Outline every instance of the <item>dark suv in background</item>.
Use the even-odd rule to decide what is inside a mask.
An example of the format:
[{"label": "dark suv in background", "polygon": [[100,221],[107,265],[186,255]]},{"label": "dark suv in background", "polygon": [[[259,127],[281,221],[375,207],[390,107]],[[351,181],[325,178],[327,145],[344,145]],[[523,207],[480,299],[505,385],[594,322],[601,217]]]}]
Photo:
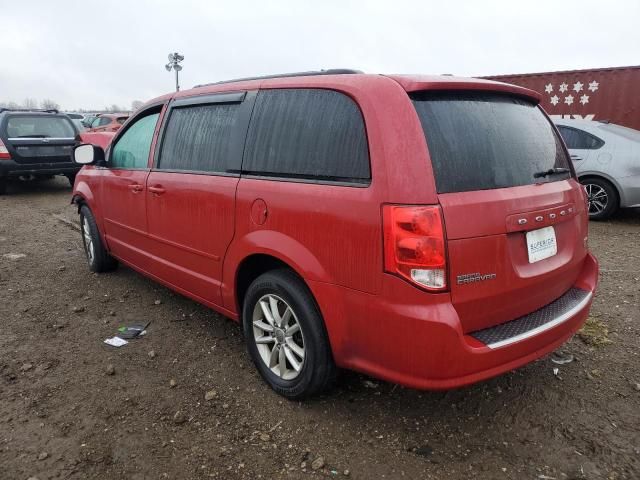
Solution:
[{"label": "dark suv in background", "polygon": [[75,143],[75,137],[79,133],[78,129],[67,115],[60,113],[56,110],[18,110],[0,109],[0,194],[5,193],[9,179],[14,178],[29,179],[48,178],[54,175],[66,175],[72,186],[80,166],[73,163],[70,156],[71,151]]}]

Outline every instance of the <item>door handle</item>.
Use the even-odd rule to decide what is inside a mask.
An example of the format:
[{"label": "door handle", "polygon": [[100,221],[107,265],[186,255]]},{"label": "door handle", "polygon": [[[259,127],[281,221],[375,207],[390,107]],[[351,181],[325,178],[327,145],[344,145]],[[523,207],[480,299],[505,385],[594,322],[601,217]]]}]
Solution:
[{"label": "door handle", "polygon": [[572,161],[579,161],[583,160],[583,157],[579,156],[581,155],[571,154],[570,157]]},{"label": "door handle", "polygon": [[131,184],[127,187],[134,193],[139,193],[139,192],[143,191],[143,186],[139,184]]},{"label": "door handle", "polygon": [[160,186],[152,186],[147,188],[152,193],[156,195],[160,195],[164,193],[165,193],[165,189]]}]

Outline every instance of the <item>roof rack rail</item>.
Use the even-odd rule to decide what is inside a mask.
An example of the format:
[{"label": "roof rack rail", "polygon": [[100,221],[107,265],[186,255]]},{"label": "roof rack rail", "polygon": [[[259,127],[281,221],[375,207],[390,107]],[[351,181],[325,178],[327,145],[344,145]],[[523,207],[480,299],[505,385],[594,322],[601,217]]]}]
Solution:
[{"label": "roof rack rail", "polygon": [[46,109],[24,108],[16,108],[18,109],[12,108],[0,107],[0,113],[7,111],[16,112],[33,112],[52,113],[56,114],[60,113],[59,110],[55,109]]},{"label": "roof rack rail", "polygon": [[336,69],[330,69],[314,71],[297,72],[289,73],[260,76],[240,78],[196,85],[192,88],[196,88],[214,85],[232,83],[244,81],[270,79],[278,78],[297,77],[307,76],[328,75],[357,74],[365,73],[362,70],[338,68]]}]

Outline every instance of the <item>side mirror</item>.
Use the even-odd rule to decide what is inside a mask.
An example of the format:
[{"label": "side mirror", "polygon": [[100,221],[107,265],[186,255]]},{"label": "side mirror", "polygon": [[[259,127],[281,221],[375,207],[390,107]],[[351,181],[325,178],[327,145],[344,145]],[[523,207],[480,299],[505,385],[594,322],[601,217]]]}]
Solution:
[{"label": "side mirror", "polygon": [[74,162],[81,165],[104,164],[105,162],[105,152],[101,147],[90,144],[81,144],[73,148],[72,158]]}]

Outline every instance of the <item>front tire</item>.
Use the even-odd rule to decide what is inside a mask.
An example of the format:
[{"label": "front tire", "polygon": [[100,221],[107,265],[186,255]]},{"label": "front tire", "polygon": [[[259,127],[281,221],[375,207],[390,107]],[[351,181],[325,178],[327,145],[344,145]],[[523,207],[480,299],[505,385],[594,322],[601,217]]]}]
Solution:
[{"label": "front tire", "polygon": [[114,270],[117,266],[117,261],[112,257],[108,253],[104,247],[95,219],[91,211],[87,205],[83,205],[80,210],[80,219],[82,236],[85,253],[87,257],[89,268],[92,272],[100,273]]},{"label": "front tire", "polygon": [[589,219],[594,220],[604,220],[609,218],[617,211],[619,203],[619,196],[614,186],[606,180],[598,178],[585,178],[581,180],[587,194]]},{"label": "front tire", "polygon": [[70,174],[66,176],[69,182],[71,187],[73,188],[75,183],[76,175],[77,174]]},{"label": "front tire", "polygon": [[263,378],[276,392],[290,399],[298,399],[315,394],[327,388],[334,379],[336,370],[323,320],[314,299],[304,282],[290,270],[283,269],[268,272],[260,276],[250,285],[244,298],[242,316],[245,339],[249,353],[256,367]]}]

